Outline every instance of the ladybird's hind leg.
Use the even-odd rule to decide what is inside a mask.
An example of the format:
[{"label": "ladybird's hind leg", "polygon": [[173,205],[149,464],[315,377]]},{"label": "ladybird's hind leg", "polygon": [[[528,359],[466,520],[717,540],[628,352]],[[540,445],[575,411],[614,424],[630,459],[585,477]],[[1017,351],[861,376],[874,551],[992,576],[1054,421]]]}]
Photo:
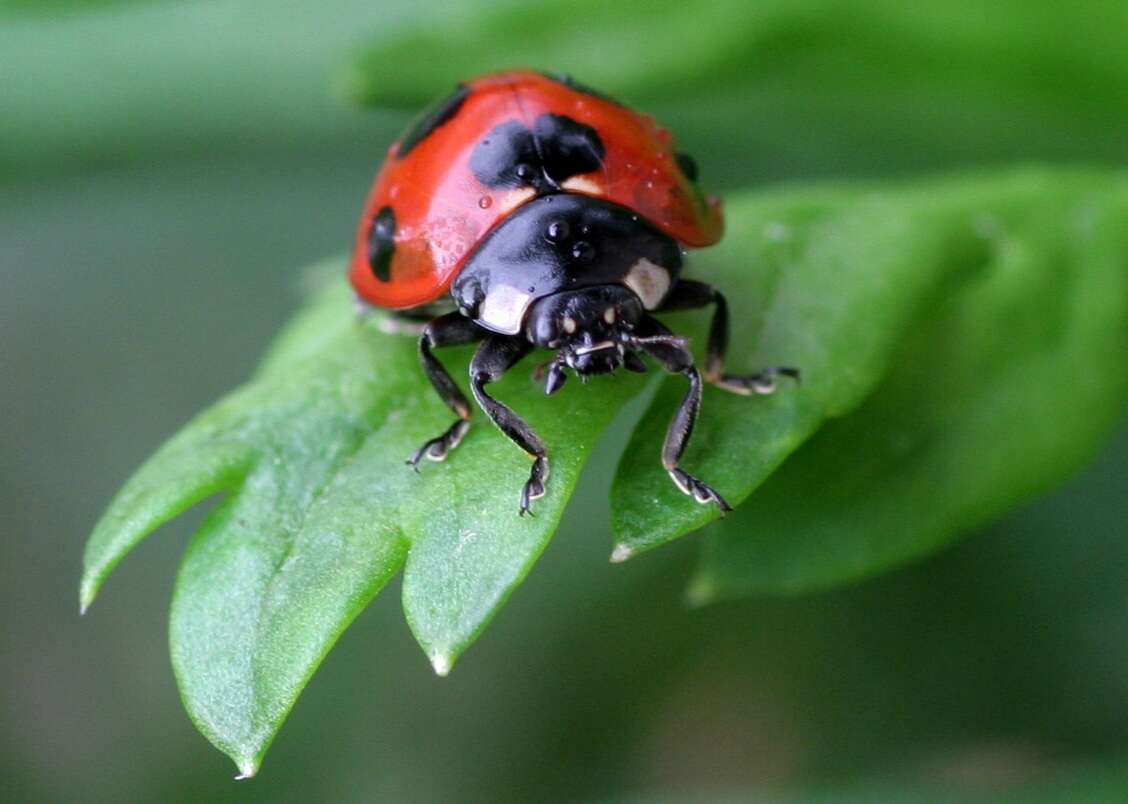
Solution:
[{"label": "ladybird's hind leg", "polygon": [[679,465],[698,417],[701,401],[702,379],[684,339],[675,336],[655,318],[647,317],[638,328],[634,346],[644,351],[660,363],[667,372],[684,375],[689,383],[689,387],[668,428],[662,451],[662,464],[677,487],[701,504],[715,503],[723,514],[732,510],[726,500],[711,486],[681,469]]},{"label": "ladybird's hind leg", "polygon": [[727,301],[721,292],[709,284],[691,280],[679,280],[661,306],[660,312],[701,308],[710,304],[715,305],[707,341],[704,380],[724,390],[742,395],[761,394],[772,394],[776,389],[776,381],[779,376],[788,376],[798,381],[800,377],[799,369],[788,367],[771,367],[749,375],[730,375],[723,372],[729,338],[728,311]]},{"label": "ladybird's hind leg", "polygon": [[471,412],[469,401],[433,353],[434,348],[469,344],[481,339],[484,335],[483,331],[471,321],[456,311],[436,318],[424,326],[418,345],[419,356],[425,373],[437,393],[444,402],[459,418],[441,435],[426,441],[406,462],[415,469],[424,457],[436,461],[442,461],[451,450],[459,444],[469,428]]},{"label": "ladybird's hind leg", "polygon": [[503,433],[526,452],[533,460],[530,475],[521,492],[519,514],[529,513],[531,501],[543,497],[546,491],[545,484],[549,476],[549,467],[546,448],[543,442],[525,421],[512,410],[488,394],[485,386],[498,380],[514,365],[532,350],[532,345],[520,337],[492,335],[478,349],[472,361],[470,369],[472,390],[477,402]]}]

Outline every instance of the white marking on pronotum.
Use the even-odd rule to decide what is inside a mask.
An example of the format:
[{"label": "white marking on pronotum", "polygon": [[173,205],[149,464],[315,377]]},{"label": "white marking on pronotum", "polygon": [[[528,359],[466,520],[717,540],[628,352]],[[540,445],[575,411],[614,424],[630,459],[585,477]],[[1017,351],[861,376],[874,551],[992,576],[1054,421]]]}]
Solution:
[{"label": "white marking on pronotum", "polygon": [[444,654],[433,654],[430,658],[432,666],[437,676],[444,677],[448,675],[451,669],[451,662],[450,657]]},{"label": "white marking on pronotum", "polygon": [[597,195],[601,193],[601,189],[598,183],[589,178],[585,178],[581,176],[573,176],[566,180],[561,185],[562,188],[569,191],[593,195]]},{"label": "white marking on pronotum", "polygon": [[510,285],[495,285],[487,293],[479,311],[479,319],[497,332],[512,335],[520,331],[525,313],[532,296]]},{"label": "white marking on pronotum", "polygon": [[580,356],[585,355],[593,352],[615,347],[616,346],[615,342],[605,340],[586,347],[582,347],[575,349],[575,355]]},{"label": "white marking on pronotum", "polygon": [[624,279],[624,283],[638,296],[646,309],[651,310],[655,309],[665,297],[670,287],[670,279],[669,272],[663,267],[643,258],[634,263]]},{"label": "white marking on pronotum", "polygon": [[633,549],[628,545],[620,543],[613,548],[610,558],[610,563],[622,563],[632,557],[634,553]]}]

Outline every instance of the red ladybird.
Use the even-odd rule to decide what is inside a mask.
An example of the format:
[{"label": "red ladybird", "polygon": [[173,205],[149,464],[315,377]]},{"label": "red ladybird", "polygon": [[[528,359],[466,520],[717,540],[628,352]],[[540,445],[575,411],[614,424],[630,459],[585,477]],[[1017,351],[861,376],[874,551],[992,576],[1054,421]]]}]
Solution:
[{"label": "red ladybird", "polygon": [[504,433],[535,459],[521,496],[520,513],[544,493],[549,471],[546,446],[520,417],[486,393],[486,387],[538,346],[557,352],[546,368],[545,393],[561,388],[568,368],[581,377],[626,369],[646,371],[639,353],[649,355],[668,371],[685,375],[691,386],[671,424],[662,452],[663,464],[677,486],[700,502],[730,508],[714,489],[677,467],[700,407],[701,378],[684,340],[675,336],[651,314],[715,304],[703,378],[736,394],[771,393],[776,375],[799,376],[795,369],[774,367],[749,376],[727,376],[722,369],[727,341],[727,304],[719,291],[704,283],[680,278],[683,248],[708,246],[718,241],[723,229],[720,201],[701,193],[692,159],[675,151],[671,134],[648,118],[566,77],[516,71],[484,76],[458,86],[453,94],[425,113],[391,149],[368,197],[357,235],[349,278],[362,301],[417,316],[453,299],[455,309],[430,320],[418,343],[424,370],[440,396],[459,418],[446,432],[422,445],[408,461],[415,467],[423,457],[440,461],[464,438],[472,411],[465,396],[432,353],[433,348],[482,341],[470,366],[471,385],[476,401]]}]

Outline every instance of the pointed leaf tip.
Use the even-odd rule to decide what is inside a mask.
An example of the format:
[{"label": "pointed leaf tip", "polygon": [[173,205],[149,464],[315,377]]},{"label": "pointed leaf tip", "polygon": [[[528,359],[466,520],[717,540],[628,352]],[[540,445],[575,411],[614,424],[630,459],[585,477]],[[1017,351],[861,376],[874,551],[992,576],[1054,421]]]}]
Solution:
[{"label": "pointed leaf tip", "polygon": [[609,559],[611,563],[622,563],[633,557],[634,551],[629,545],[621,543],[614,547]]},{"label": "pointed leaf tip", "polygon": [[440,677],[446,677],[452,668],[452,660],[450,656],[445,654],[433,654],[430,659],[434,672]]},{"label": "pointed leaf tip", "polygon": [[80,616],[85,614],[96,597],[97,591],[88,578],[83,578],[80,585]]}]

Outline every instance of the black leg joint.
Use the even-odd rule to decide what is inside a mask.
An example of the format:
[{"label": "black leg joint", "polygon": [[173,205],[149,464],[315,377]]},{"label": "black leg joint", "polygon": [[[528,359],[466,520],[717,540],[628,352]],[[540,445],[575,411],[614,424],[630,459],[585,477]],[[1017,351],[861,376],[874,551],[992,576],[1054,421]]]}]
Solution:
[{"label": "black leg joint", "polygon": [[418,341],[418,352],[425,373],[440,398],[459,418],[441,435],[426,442],[408,458],[407,464],[417,471],[419,462],[425,457],[435,461],[443,461],[448,453],[460,443],[469,429],[470,406],[464,394],[432,352],[433,348],[468,344],[481,339],[485,333],[471,321],[458,313],[451,313],[435,319],[426,325]]}]

